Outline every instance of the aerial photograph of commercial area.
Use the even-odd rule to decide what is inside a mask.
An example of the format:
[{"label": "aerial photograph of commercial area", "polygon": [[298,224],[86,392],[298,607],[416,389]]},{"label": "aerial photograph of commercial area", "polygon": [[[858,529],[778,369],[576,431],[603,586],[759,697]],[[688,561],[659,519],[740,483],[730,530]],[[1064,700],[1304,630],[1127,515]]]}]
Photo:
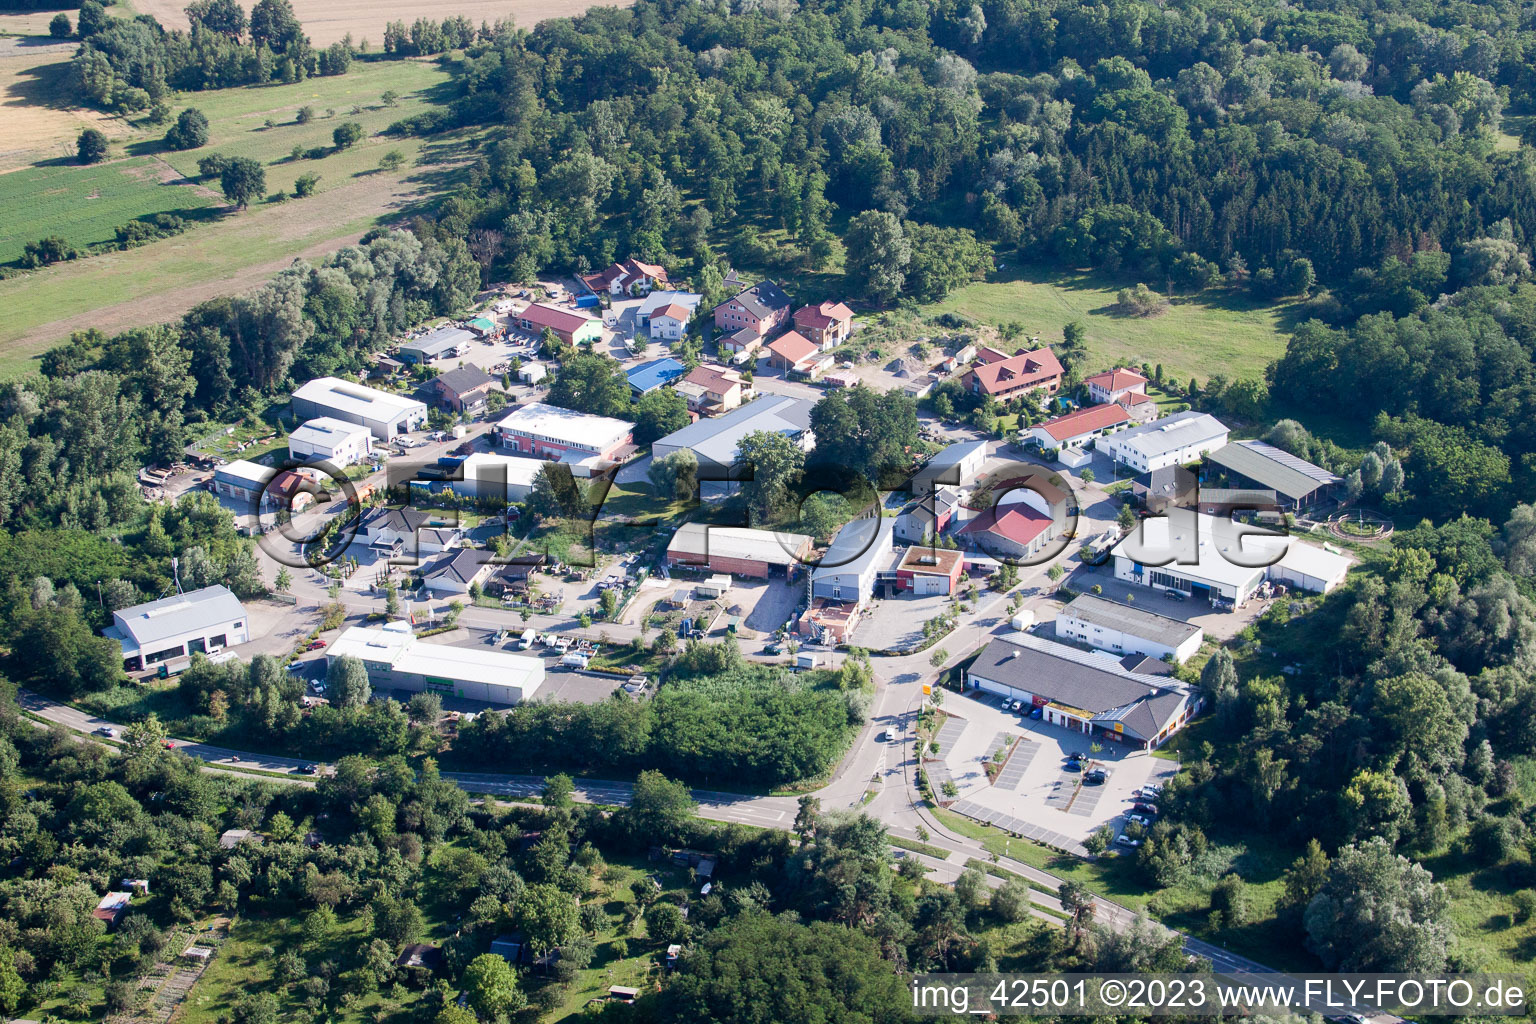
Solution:
[{"label": "aerial photograph of commercial area", "polygon": [[0,0],[0,1024],[893,1024],[940,1018],[1361,1024],[1526,1018],[1536,958],[1536,13],[1506,0],[426,0]]}]

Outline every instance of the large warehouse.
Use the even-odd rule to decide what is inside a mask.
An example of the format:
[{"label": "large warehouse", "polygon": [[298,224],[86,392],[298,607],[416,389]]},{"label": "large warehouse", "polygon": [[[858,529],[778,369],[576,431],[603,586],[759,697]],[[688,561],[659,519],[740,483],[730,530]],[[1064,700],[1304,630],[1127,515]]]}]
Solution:
[{"label": "large warehouse", "polygon": [[1167,659],[1181,665],[1198,651],[1203,641],[1203,629],[1183,621],[1088,594],[1082,594],[1072,600],[1055,618],[1056,636],[1120,655],[1141,654],[1158,660]]},{"label": "large warehouse", "polygon": [[367,460],[372,452],[372,432],[364,426],[328,417],[319,417],[305,422],[289,435],[289,457],[298,462],[327,462],[339,469]]},{"label": "large warehouse", "polygon": [[379,441],[388,442],[398,435],[419,429],[426,424],[428,407],[420,401],[333,377],[321,377],[308,382],[293,393],[292,408],[295,415],[304,420],[325,417],[366,426]]},{"label": "large warehouse", "polygon": [[588,414],[548,404],[535,402],[519,406],[496,424],[493,432],[499,443],[521,453],[568,463],[578,462],[594,457],[611,461],[632,442],[634,423],[613,418]]},{"label": "large warehouse", "polygon": [[966,684],[1041,708],[1044,721],[1094,738],[1121,743],[1136,749],[1156,749],[1200,711],[1202,701],[1198,693],[1173,677],[1132,672],[1110,653],[1084,651],[1023,633],[1013,633],[992,640],[965,672]]},{"label": "large warehouse", "polygon": [[392,623],[382,628],[350,627],[327,650],[327,665],[344,656],[362,660],[374,691],[404,690],[433,692],[445,696],[513,706],[532,697],[544,680],[544,664],[542,659],[487,649],[434,644],[415,638],[404,623]]},{"label": "large warehouse", "polygon": [[1202,476],[1202,505],[1205,501],[1206,484],[1231,488],[1258,488],[1274,491],[1283,507],[1294,511],[1320,503],[1331,497],[1343,478],[1283,450],[1260,441],[1243,439],[1206,454]]},{"label": "large warehouse", "polygon": [[197,653],[213,654],[225,648],[247,643],[250,638],[248,617],[242,604],[229,589],[221,585],[213,585],[190,593],[179,594],[113,612],[113,625],[104,630],[104,636],[118,641],[122,649],[125,671],[139,671],[167,661]]},{"label": "large warehouse", "polygon": [[812,597],[843,603],[863,604],[871,599],[881,571],[892,570],[892,582],[895,583],[892,533],[896,521],[892,518],[866,518],[854,519],[842,527],[834,538],[812,575]]},{"label": "large warehouse", "polygon": [[810,415],[814,404],[811,400],[780,395],[765,395],[741,406],[724,415],[700,420],[655,441],[652,447],[653,457],[658,460],[686,447],[696,454],[703,479],[718,479],[735,464],[739,441],[748,434],[759,431],[771,431],[787,436],[808,452],[815,441],[810,426]]},{"label": "large warehouse", "polygon": [[677,529],[667,549],[667,561],[670,566],[685,565],[707,566],[713,572],[758,578],[789,574],[796,565],[805,564],[810,554],[813,538],[800,534],[741,528],[717,527],[699,523],[687,523]]},{"label": "large warehouse", "polygon": [[1156,589],[1176,590],[1198,599],[1241,606],[1268,580],[1309,592],[1327,593],[1343,582],[1351,563],[1346,556],[1276,533],[1240,526],[1225,518],[1206,515],[1187,509],[1170,507],[1165,516],[1145,519],[1139,527],[1113,548],[1115,578]]}]

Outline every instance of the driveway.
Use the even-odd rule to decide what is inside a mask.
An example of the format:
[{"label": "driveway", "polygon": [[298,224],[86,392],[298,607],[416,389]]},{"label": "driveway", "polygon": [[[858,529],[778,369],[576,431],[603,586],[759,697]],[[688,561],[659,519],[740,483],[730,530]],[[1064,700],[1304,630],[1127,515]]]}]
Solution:
[{"label": "driveway", "polygon": [[[989,695],[981,698],[950,696],[943,709],[951,714],[951,742],[940,754],[959,791],[952,809],[978,819],[997,821],[1010,830],[1077,853],[1082,840],[1107,822],[1119,834],[1132,803],[1132,793],[1151,781],[1164,782],[1177,771],[1177,762],[1103,742],[1096,752],[1081,734],[1000,709]],[[1084,785],[1082,772],[1066,770],[1068,753],[1082,752],[1111,772],[1107,781],[1099,785]],[[988,780],[984,765],[1010,736],[1019,740],[995,782]],[[964,731],[954,731],[953,722],[965,721]]]},{"label": "driveway", "polygon": [[[910,648],[922,640],[924,623],[939,616],[951,605],[951,599],[946,595],[908,596],[880,599],[873,602],[872,608],[862,619],[853,634],[852,644],[871,650],[896,650]],[[962,588],[967,582],[962,577]]]}]

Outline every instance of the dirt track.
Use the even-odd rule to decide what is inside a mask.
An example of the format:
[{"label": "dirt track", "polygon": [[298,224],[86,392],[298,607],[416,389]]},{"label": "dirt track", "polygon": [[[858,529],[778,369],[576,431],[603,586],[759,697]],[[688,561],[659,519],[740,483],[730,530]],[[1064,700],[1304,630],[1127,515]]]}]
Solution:
[{"label": "dirt track", "polygon": [[[381,46],[386,22],[400,19],[408,25],[418,17],[429,16],[438,20],[455,15],[464,15],[477,26],[483,21],[493,24],[498,18],[511,17],[519,27],[529,28],[546,19],[576,15],[595,5],[588,0],[437,0],[432,3],[358,0],[293,0],[294,11],[314,45],[325,46],[350,34],[356,44],[367,39],[374,50]],[[152,14],[167,28],[188,28],[184,0],[135,0],[135,9],[140,13]],[[611,3],[604,6],[628,6],[624,3]]]}]

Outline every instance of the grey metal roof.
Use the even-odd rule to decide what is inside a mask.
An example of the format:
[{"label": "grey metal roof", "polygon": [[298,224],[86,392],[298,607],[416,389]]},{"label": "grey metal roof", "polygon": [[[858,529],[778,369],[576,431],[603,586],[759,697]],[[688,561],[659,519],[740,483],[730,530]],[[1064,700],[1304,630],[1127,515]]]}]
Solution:
[{"label": "grey metal roof", "polygon": [[778,395],[765,395],[720,417],[702,419],[656,441],[653,448],[688,448],[694,451],[701,463],[709,461],[723,467],[731,467],[736,459],[738,442],[747,434],[762,430],[772,431],[794,437],[809,429],[811,412],[815,404],[809,400]]},{"label": "grey metal roof", "polygon": [[1186,410],[1137,427],[1129,428],[1114,435],[1113,441],[1116,446],[1132,446],[1146,458],[1155,458],[1166,453],[1227,433],[1228,428],[1213,416],[1192,410]]},{"label": "grey metal roof", "polygon": [[1147,741],[1153,738],[1175,717],[1187,694],[1187,688],[1172,679],[1130,672],[1121,667],[1117,658],[1100,652],[1085,652],[1023,633],[1014,633],[994,639],[977,657],[966,673],[1038,694],[1050,700],[1110,720],[1121,721],[1127,730]]},{"label": "grey metal roof", "polygon": [[1082,594],[1075,598],[1063,609],[1063,613],[1101,627],[1118,630],[1140,638],[1156,642],[1174,648],[1201,632],[1200,627],[1169,617],[1088,594]]},{"label": "grey metal roof", "polygon": [[813,572],[813,585],[816,580],[842,574],[860,575],[873,563],[891,555],[894,519],[881,517],[856,519],[846,524],[840,529],[820,561],[820,565]]},{"label": "grey metal roof", "polygon": [[975,441],[971,442],[958,442],[950,445],[939,452],[915,474],[917,482],[931,480],[940,484],[961,484],[966,482],[958,479],[936,479],[946,470],[955,468],[967,458],[979,451],[985,453],[986,441]]},{"label": "grey metal roof", "polygon": [[114,612],[114,621],[122,640],[128,641],[142,649],[165,639],[225,625],[235,620],[242,620],[247,616],[244,607],[231,591],[223,585],[213,585],[188,593],[174,595]]},{"label": "grey metal roof", "polygon": [[434,358],[442,353],[459,347],[475,340],[476,336],[469,331],[458,327],[445,326],[437,329],[420,338],[403,342],[399,347],[402,352],[407,351],[420,353],[429,358]]},{"label": "grey metal roof", "polygon": [[1227,445],[1208,454],[1206,460],[1293,499],[1304,497],[1323,487],[1342,482],[1340,477],[1278,448],[1259,441],[1247,440]]},{"label": "grey metal roof", "polygon": [[789,298],[774,281],[763,281],[741,292],[725,303],[736,302],[758,318],[765,318],[776,310],[787,307],[791,304]]}]

